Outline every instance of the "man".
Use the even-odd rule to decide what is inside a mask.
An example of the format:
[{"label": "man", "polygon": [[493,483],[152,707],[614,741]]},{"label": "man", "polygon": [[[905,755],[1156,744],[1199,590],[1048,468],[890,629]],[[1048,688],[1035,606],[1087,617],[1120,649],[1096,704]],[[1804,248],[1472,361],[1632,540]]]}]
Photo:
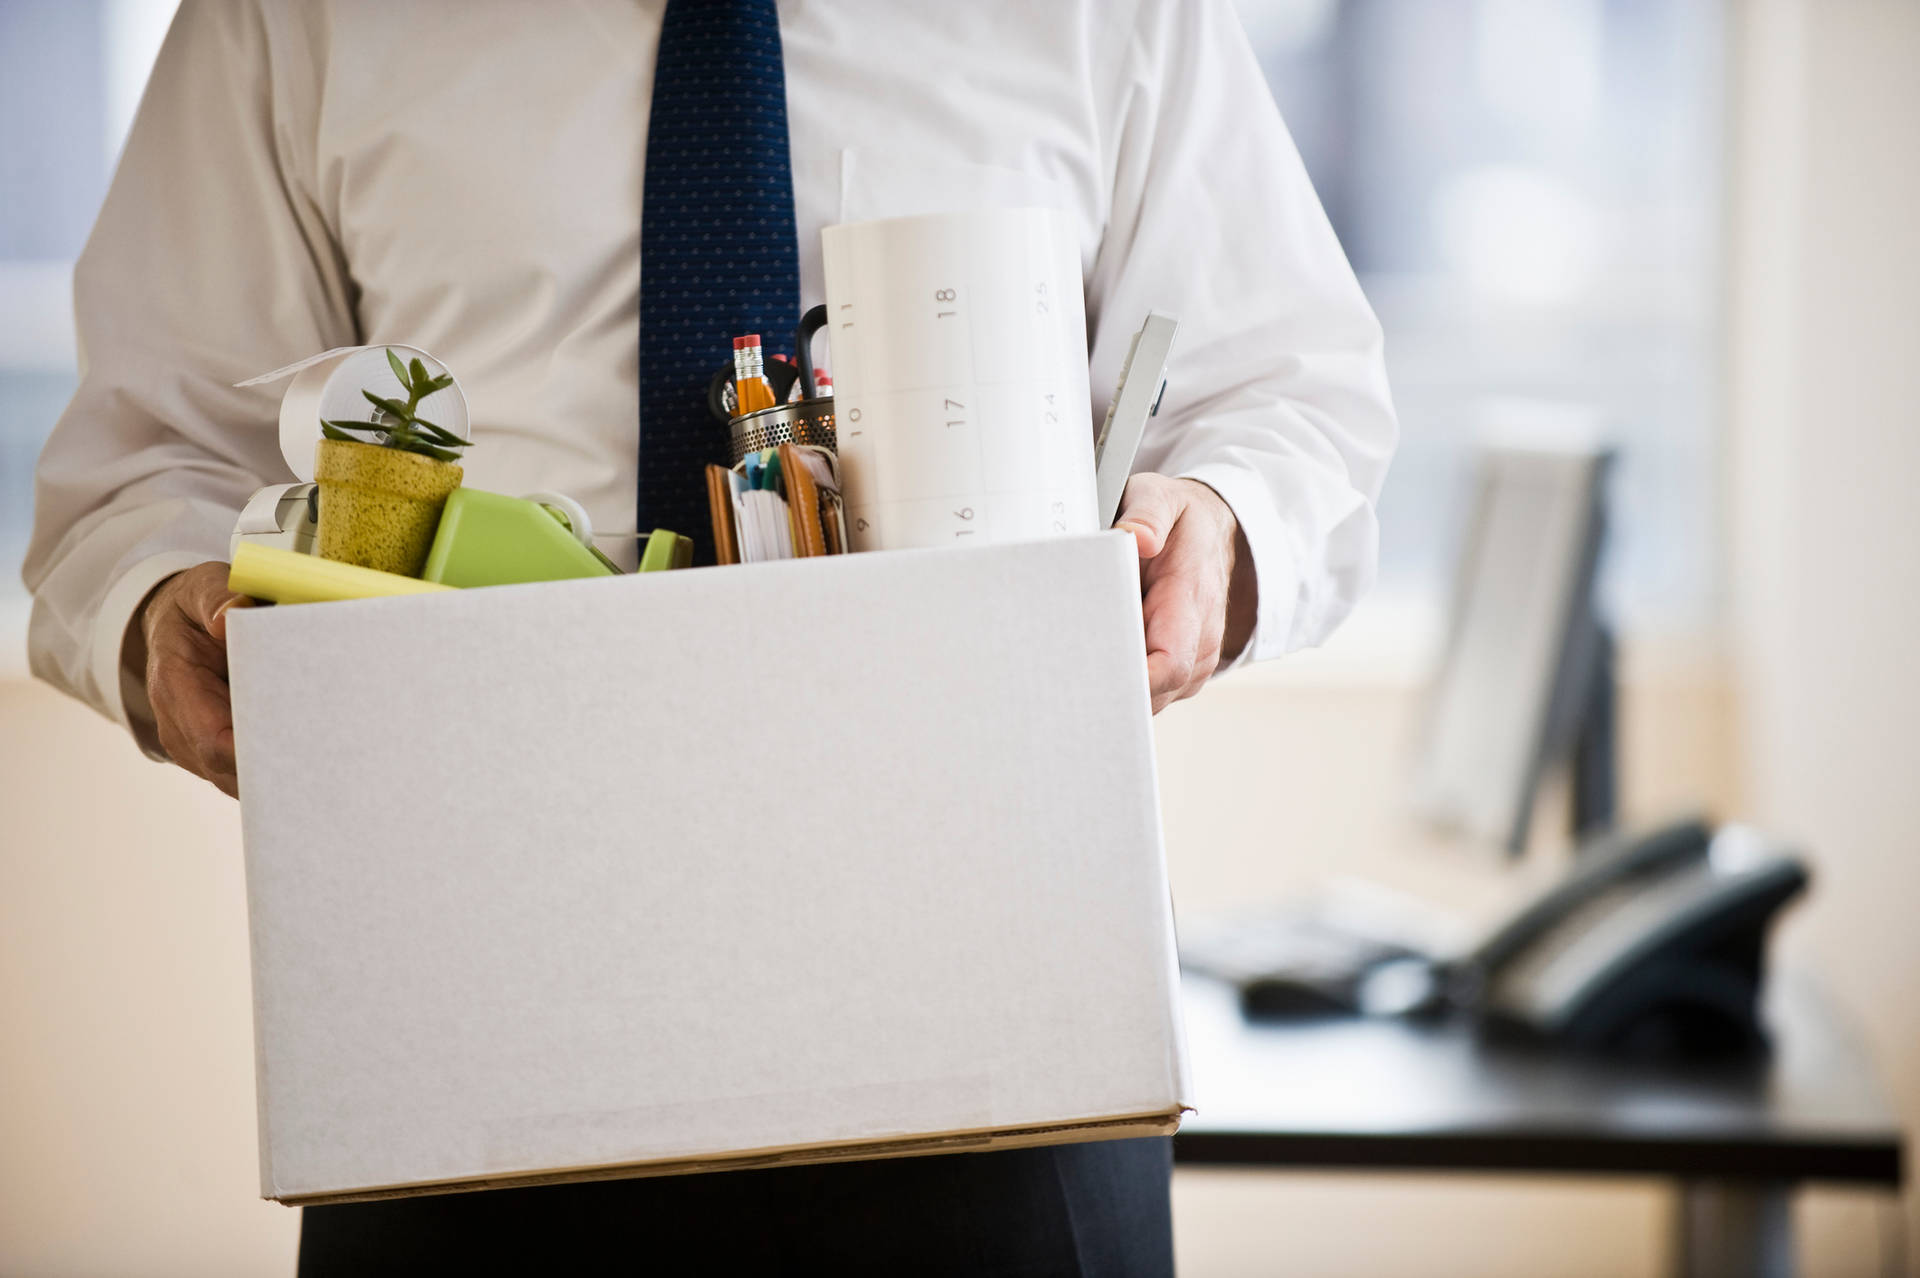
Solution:
[{"label": "man", "polygon": [[[84,375],[39,464],[35,538],[27,561],[34,670],[129,727],[143,749],[238,793],[224,658],[225,548],[238,508],[257,486],[282,479],[272,388],[235,389],[246,377],[337,344],[403,342],[429,348],[462,376],[479,441],[465,464],[477,487],[570,492],[606,527],[664,525],[697,532],[697,390],[734,331],[782,331],[822,290],[818,229],[835,222],[956,208],[1042,204],[1067,211],[1081,236],[1095,399],[1105,400],[1139,321],[1155,308],[1182,318],[1170,392],[1143,445],[1119,518],[1139,540],[1153,709],[1194,693],[1222,664],[1273,657],[1323,639],[1370,584],[1376,555],[1373,504],[1395,439],[1377,328],[1321,212],[1226,0],[1021,0],[963,5],[863,0],[582,0],[573,6],[187,0],[167,41],[76,280]],[[1149,1274],[1171,1268],[1166,1141],[1124,1141],[994,1154],[548,1188],[309,1210],[302,1273],[643,1264],[681,1247],[691,1268]],[[717,315],[684,300],[740,295]],[[713,347],[681,339],[706,323]]]}]

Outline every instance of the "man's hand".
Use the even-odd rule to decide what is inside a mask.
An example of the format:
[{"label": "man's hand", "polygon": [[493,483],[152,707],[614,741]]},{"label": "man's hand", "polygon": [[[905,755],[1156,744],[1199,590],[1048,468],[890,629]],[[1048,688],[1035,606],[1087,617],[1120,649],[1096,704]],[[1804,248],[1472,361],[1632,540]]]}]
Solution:
[{"label": "man's hand", "polygon": [[1219,665],[1236,657],[1251,635],[1257,606],[1251,556],[1232,510],[1213,489],[1198,481],[1142,472],[1128,480],[1114,527],[1134,533],[1142,562],[1143,612],[1153,713],[1198,691]]},{"label": "man's hand", "polygon": [[143,651],[129,650],[125,658],[144,667],[146,691],[153,709],[159,744],[172,761],[236,797],[238,789],[226,654],[226,612],[251,601],[227,590],[228,564],[209,561],[168,578],[149,595],[128,634],[127,645],[143,644]]}]

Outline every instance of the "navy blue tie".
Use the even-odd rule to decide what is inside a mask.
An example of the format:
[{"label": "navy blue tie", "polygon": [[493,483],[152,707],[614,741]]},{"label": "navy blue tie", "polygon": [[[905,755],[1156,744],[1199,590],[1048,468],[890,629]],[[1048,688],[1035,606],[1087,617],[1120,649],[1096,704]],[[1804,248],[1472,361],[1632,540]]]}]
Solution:
[{"label": "navy blue tie", "polygon": [[696,563],[714,562],[704,467],[726,459],[725,428],[708,416],[705,391],[714,370],[730,362],[734,335],[761,332],[772,350],[777,336],[791,332],[798,318],[798,269],[781,38],[775,0],[669,0],[663,22],[655,73],[646,157],[641,235],[639,529],[663,527],[694,538]]}]

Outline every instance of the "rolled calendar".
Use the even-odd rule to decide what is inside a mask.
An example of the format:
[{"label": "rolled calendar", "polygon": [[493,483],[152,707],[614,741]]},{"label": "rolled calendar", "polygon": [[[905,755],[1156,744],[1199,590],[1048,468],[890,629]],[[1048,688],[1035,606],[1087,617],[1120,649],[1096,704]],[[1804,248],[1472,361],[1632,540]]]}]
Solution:
[{"label": "rolled calendar", "polygon": [[1065,213],[1025,207],[921,216],[827,227],[822,233],[838,438],[852,549],[869,550],[1014,541],[1097,531],[1093,433],[1078,239]]}]

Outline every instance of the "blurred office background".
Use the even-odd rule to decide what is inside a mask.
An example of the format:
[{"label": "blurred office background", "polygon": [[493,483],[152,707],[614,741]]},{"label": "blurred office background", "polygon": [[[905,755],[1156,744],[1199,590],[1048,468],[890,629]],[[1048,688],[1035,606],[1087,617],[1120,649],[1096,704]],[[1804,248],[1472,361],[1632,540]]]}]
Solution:
[{"label": "blurred office background", "polygon": [[[1698,804],[1805,841],[1815,860],[1816,890],[1780,934],[1776,960],[1812,970],[1858,1023],[1904,1116],[1920,1121],[1920,787],[1913,779],[1920,682],[1910,651],[1920,626],[1920,357],[1920,6],[1909,0],[1238,0],[1244,22],[1336,227],[1383,320],[1404,436],[1384,500],[1381,587],[1328,649],[1235,676],[1161,717],[1159,732],[1169,856],[1182,910],[1282,899],[1335,873],[1364,873],[1469,909],[1491,909],[1555,866],[1565,843],[1550,803],[1527,866],[1413,836],[1401,804],[1407,743],[1437,646],[1476,440],[1490,430],[1570,421],[1605,430],[1621,447],[1602,593],[1623,638],[1623,807],[1631,819]],[[30,526],[32,463],[75,378],[68,281],[173,7],[167,0],[0,0],[0,564],[0,923],[0,1272],[15,1274],[290,1273],[298,1214],[256,1200],[246,925],[235,810],[209,787],[143,761],[118,732],[24,676],[25,595],[15,572]],[[1671,1190],[1638,1181],[1181,1171],[1174,1190],[1183,1273],[1653,1275],[1666,1267]],[[1795,1208],[1805,1273],[1881,1273],[1900,1210],[1920,1239],[1920,1200],[1813,1190]]]}]

